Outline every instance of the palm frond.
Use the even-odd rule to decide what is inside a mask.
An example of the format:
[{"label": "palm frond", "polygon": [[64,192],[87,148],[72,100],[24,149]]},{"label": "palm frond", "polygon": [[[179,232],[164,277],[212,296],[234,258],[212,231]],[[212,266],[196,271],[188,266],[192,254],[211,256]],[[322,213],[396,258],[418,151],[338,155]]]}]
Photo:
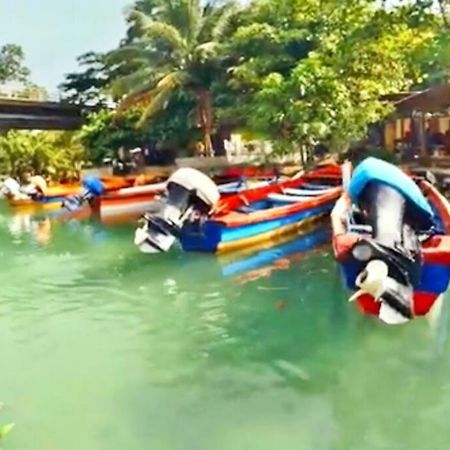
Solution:
[{"label": "palm frond", "polygon": [[216,56],[221,45],[217,42],[211,41],[212,42],[207,42],[199,45],[195,48],[194,53],[194,60],[201,62],[203,62]]},{"label": "palm frond", "polygon": [[154,20],[142,12],[134,10],[129,16],[136,21],[145,36],[155,39],[162,39],[171,47],[175,50],[178,50],[186,48],[186,42],[178,29],[174,26],[168,23]]},{"label": "palm frond", "polygon": [[148,83],[154,82],[154,74],[151,69],[148,67],[141,70],[136,71],[130,74],[117,79],[111,84],[111,91],[114,96],[121,96],[130,92],[136,89],[136,86],[139,86],[141,91],[143,84],[147,89]]},{"label": "palm frond", "polygon": [[226,34],[230,27],[231,20],[236,13],[237,9],[234,4],[230,4],[223,8],[222,9],[215,21],[215,23],[212,29],[211,34],[212,39],[219,42],[222,42]]},{"label": "palm frond", "polygon": [[162,109],[170,97],[175,91],[179,87],[182,85],[187,75],[182,71],[178,71],[167,75],[167,76],[160,80],[154,90],[150,92],[148,98],[149,102],[137,126],[141,126],[149,119]]},{"label": "palm frond", "polygon": [[205,5],[202,10],[202,19],[200,29],[198,35],[198,41],[203,42],[213,40],[217,40],[222,41],[226,32],[229,28],[231,23],[231,19],[237,11],[234,1],[219,5],[215,2],[211,3],[210,2]]},{"label": "palm frond", "polygon": [[120,102],[117,109],[117,113],[121,113],[130,109],[148,102],[151,97],[153,92],[155,88],[155,79],[151,79],[146,82],[140,85],[131,91],[127,93],[123,99]]},{"label": "palm frond", "polygon": [[199,6],[199,0],[164,0],[164,21],[177,28],[186,41],[188,45],[195,39],[196,33],[200,19],[201,8]]},{"label": "palm frond", "polygon": [[186,13],[187,23],[189,35],[189,41],[191,44],[196,41],[201,28],[202,19],[200,14],[201,10],[198,0],[186,0]]},{"label": "palm frond", "polygon": [[145,45],[145,42],[140,41],[128,45],[122,46],[110,52],[106,56],[106,61],[108,65],[114,64],[123,63],[124,60],[128,60],[137,58],[142,59],[150,60],[156,57],[158,53],[151,45]]},{"label": "palm frond", "polygon": [[133,107],[145,105],[147,109],[156,110],[158,103],[159,94],[164,91],[168,94],[176,89],[182,83],[185,76],[184,72],[172,72],[160,76],[159,79],[152,78],[147,81],[128,93],[122,100],[119,105],[118,110],[119,113],[123,112]]}]

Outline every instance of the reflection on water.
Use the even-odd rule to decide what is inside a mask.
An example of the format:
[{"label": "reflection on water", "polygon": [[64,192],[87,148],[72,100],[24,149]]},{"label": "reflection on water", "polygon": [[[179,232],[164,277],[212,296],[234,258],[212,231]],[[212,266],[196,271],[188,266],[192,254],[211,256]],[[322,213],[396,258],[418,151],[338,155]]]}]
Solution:
[{"label": "reflection on water", "polygon": [[30,235],[35,239],[37,243],[45,245],[48,244],[51,238],[52,226],[50,218],[38,219],[29,214],[17,214],[8,219],[8,229],[13,239],[20,241],[23,236]]},{"label": "reflection on water", "polygon": [[390,328],[358,313],[348,304],[330,248],[322,243],[328,238],[324,229],[270,249],[260,248],[239,255],[220,257],[176,251],[156,257],[139,254],[132,243],[133,225],[105,229],[94,222],[43,222],[40,228],[33,220],[18,221],[11,227],[11,216],[3,215],[0,220],[1,253],[4,263],[1,273],[0,338],[3,365],[0,374],[0,398],[5,404],[1,421],[14,421],[17,426],[5,442],[4,449],[143,450],[340,449],[447,449],[449,437],[447,411],[450,407],[450,349],[448,343],[448,308],[445,300],[430,320],[417,320],[404,327]]}]

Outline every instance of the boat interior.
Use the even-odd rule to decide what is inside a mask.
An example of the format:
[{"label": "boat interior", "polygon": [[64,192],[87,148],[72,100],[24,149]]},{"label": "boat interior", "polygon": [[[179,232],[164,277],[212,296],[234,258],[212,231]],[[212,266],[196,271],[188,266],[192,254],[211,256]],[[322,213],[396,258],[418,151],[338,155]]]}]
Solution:
[{"label": "boat interior", "polygon": [[236,212],[249,214],[258,211],[267,210],[278,207],[305,202],[317,197],[333,192],[337,188],[329,185],[324,185],[304,184],[300,189],[289,188],[283,189],[281,193],[274,193],[268,194],[266,198],[248,204],[240,207],[235,210]]}]

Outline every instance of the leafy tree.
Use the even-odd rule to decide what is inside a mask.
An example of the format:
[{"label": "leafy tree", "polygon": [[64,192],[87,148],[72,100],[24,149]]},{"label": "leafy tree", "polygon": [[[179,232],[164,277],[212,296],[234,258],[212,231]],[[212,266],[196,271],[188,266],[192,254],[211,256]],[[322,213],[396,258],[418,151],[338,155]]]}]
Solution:
[{"label": "leafy tree", "polygon": [[170,98],[177,92],[184,92],[194,96],[196,100],[196,110],[198,122],[202,130],[205,149],[209,154],[212,150],[211,135],[213,131],[214,123],[212,84],[223,73],[222,54],[226,33],[234,8],[228,2],[220,6],[210,3],[204,4],[199,0],[152,0],[148,2],[139,2],[129,16],[130,29],[128,34],[130,42],[112,54],[112,60],[126,61],[135,64],[136,68],[131,74],[123,77],[115,83],[115,92],[126,95],[119,109],[124,110],[139,105],[144,109],[140,124],[144,123],[166,107]]},{"label": "leafy tree", "polygon": [[106,55],[99,53],[89,52],[80,56],[77,60],[79,65],[82,70],[67,74],[64,81],[59,87],[64,94],[66,100],[72,103],[95,105],[103,105],[107,103],[109,97],[106,91],[107,87],[110,82],[111,75],[106,60]]},{"label": "leafy tree", "polygon": [[163,150],[174,151],[191,146],[193,139],[197,138],[198,134],[190,113],[195,102],[185,96],[178,95],[173,97],[164,110],[154,117],[149,123],[139,127],[137,125],[142,115],[142,111],[137,108],[131,109],[119,115],[109,110],[103,110],[90,115],[86,124],[81,131],[80,137],[87,150],[89,158],[94,164],[101,164],[104,159],[115,157],[120,148],[130,149],[134,147],[146,148],[151,147]]},{"label": "leafy tree", "polygon": [[24,82],[28,80],[29,74],[29,69],[26,68],[24,62],[25,58],[23,50],[20,46],[13,44],[6,44],[0,48],[0,84],[10,81],[17,81]]},{"label": "leafy tree", "polygon": [[416,64],[420,66],[422,76],[415,88],[426,88],[438,83],[448,82],[450,78],[450,0],[402,0],[396,10],[396,14],[403,17],[403,20],[418,33],[429,32],[433,32],[433,38],[426,47],[414,55]]},{"label": "leafy tree", "polygon": [[[381,119],[390,109],[379,100],[382,95],[406,88],[419,76],[412,54],[427,45],[432,37],[430,33],[418,33],[393,11],[386,11],[365,0],[324,1],[306,0],[282,0],[276,4],[268,0],[255,2],[252,22],[238,29],[232,42],[232,48],[239,58],[239,63],[233,70],[232,86],[244,99],[238,102],[242,118],[251,129],[258,130],[287,151],[298,150],[306,161],[312,148],[319,142],[326,142],[333,150],[344,150],[352,140],[363,136],[369,124]],[[237,114],[236,107],[227,112],[232,115]]]},{"label": "leafy tree", "polygon": [[32,173],[46,176],[54,180],[75,179],[79,177],[79,172],[85,159],[85,152],[76,135],[70,132],[48,132],[10,131],[4,135],[0,136],[0,169],[2,173],[6,173],[22,179],[25,173]]},{"label": "leafy tree", "polygon": [[116,118],[114,111],[106,110],[102,110],[90,115],[86,124],[82,129],[80,135],[81,140],[86,149],[90,161],[95,164],[101,164],[105,158],[112,158],[116,156],[117,151],[122,147],[126,148],[141,147],[147,143],[147,133],[142,129],[137,129],[136,124],[140,116],[139,112],[131,111]]}]

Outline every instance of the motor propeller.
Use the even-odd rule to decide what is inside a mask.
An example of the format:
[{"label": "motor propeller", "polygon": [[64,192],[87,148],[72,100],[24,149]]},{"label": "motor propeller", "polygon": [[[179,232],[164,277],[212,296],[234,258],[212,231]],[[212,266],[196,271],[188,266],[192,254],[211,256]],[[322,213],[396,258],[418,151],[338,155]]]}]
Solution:
[{"label": "motor propeller", "polygon": [[403,324],[413,318],[412,303],[413,290],[411,286],[404,285],[389,276],[389,267],[384,261],[375,259],[369,262],[363,271],[359,273],[355,281],[355,285],[360,289],[348,299],[351,302],[358,299],[362,294],[367,294],[373,297],[375,301],[380,303],[379,318],[384,322],[391,325]]}]

